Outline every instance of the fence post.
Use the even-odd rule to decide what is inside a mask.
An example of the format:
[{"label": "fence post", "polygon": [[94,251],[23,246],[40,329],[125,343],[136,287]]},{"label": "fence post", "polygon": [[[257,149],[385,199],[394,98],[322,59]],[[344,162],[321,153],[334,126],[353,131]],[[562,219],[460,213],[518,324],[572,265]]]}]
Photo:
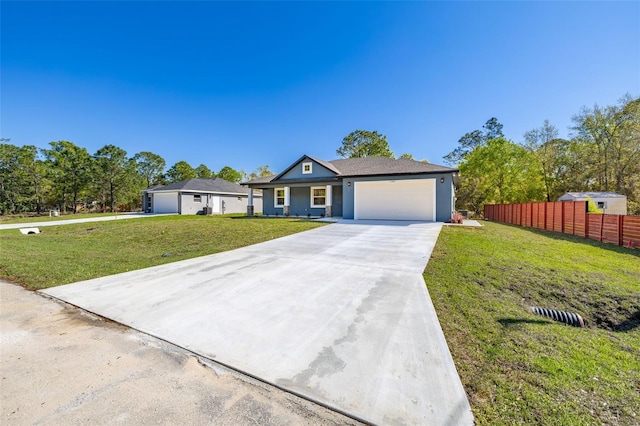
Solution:
[{"label": "fence post", "polygon": [[[549,230],[548,224],[549,222],[549,207],[547,203],[545,203],[543,204],[545,211],[545,225],[544,229],[547,230]],[[551,228],[553,228],[553,206],[551,206]]]},{"label": "fence post", "polygon": [[583,209],[585,213],[585,235],[587,239],[589,235],[589,226],[588,213],[587,202],[579,202],[583,205]]},{"label": "fence post", "polygon": [[530,203],[530,210],[529,223],[532,228],[533,226],[533,208],[534,204],[532,203]]},{"label": "fence post", "polygon": [[623,236],[623,232],[624,220],[626,216],[620,215],[618,217],[618,243],[619,247],[624,245]]}]

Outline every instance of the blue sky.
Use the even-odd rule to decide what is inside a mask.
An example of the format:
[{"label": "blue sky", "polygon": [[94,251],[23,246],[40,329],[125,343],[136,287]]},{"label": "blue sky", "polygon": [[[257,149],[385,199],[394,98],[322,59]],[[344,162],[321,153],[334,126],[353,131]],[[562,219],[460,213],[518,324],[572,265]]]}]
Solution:
[{"label": "blue sky", "polygon": [[406,152],[439,164],[464,133],[480,128],[492,115],[500,119],[507,137],[520,143],[523,133],[549,119],[566,138],[572,117],[583,106],[614,104],[624,94],[640,95],[640,2],[152,2],[18,2],[0,2],[1,32],[0,135],[15,144],[46,147],[51,140],[69,140],[93,153],[106,144],[118,145],[130,155],[149,150],[165,157],[168,167],[182,159],[194,166],[204,163],[216,172],[225,165],[249,171],[267,163],[276,173],[304,154],[335,160],[342,138],[355,129],[376,130],[385,135],[396,155]]}]

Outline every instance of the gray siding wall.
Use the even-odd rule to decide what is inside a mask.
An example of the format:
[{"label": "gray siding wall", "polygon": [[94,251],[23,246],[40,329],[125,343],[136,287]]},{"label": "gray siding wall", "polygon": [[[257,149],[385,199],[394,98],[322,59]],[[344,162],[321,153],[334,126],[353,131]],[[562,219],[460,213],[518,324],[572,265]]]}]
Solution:
[{"label": "gray siding wall", "polygon": [[291,216],[307,216],[307,214],[311,214],[313,216],[319,216],[325,213],[325,208],[310,208],[310,187],[292,187],[290,194],[291,209],[290,210]]},{"label": "gray siding wall", "polygon": [[[202,212],[203,208],[207,205],[207,194],[181,193],[180,196],[180,214],[187,214],[185,215],[193,214],[197,214],[198,212]],[[201,195],[201,202],[194,202],[194,195]]]},{"label": "gray siding wall", "polygon": [[[290,187],[290,212],[291,216],[307,216],[308,213],[314,216],[319,216],[325,213],[325,208],[310,208],[311,201],[310,186],[301,186],[299,187]],[[263,190],[263,214],[268,215],[275,215],[276,213],[281,216],[283,215],[283,207],[274,208],[274,194],[275,188],[267,188]],[[342,216],[342,187],[338,186],[332,186],[333,216]],[[318,184],[313,186],[326,186]]]},{"label": "gray siding wall", "polygon": [[[331,177],[335,177],[335,173],[316,162],[308,159],[304,159],[298,163],[290,170],[279,179],[305,179],[316,178]],[[302,174],[302,164],[307,162],[312,162],[312,173],[308,174]]]},{"label": "gray siding wall", "polygon": [[[262,190],[263,196],[262,198],[263,202],[262,214],[267,215],[271,215],[269,216],[275,215],[277,210],[280,215],[282,214],[282,208],[276,209],[274,207],[274,188],[266,188]],[[257,212],[257,209],[254,208],[254,211]]]},{"label": "gray siding wall", "polygon": [[153,212],[152,195],[148,193],[147,193],[143,193],[142,198],[142,212],[147,213]]},{"label": "gray siding wall", "polygon": [[[354,219],[354,194],[355,182],[364,181],[404,180],[410,179],[429,178],[436,179],[436,221],[443,222],[451,219],[454,207],[453,199],[454,195],[453,190],[453,177],[451,173],[445,173],[441,174],[414,175],[400,176],[391,175],[389,176],[364,177],[344,178],[342,187],[343,193],[343,201],[342,214],[345,219]],[[439,182],[441,178],[444,178],[444,183]],[[350,181],[352,186],[347,186]]]},{"label": "gray siding wall", "polygon": [[[436,175],[436,221],[443,222],[450,220],[455,209],[455,197],[453,179],[453,174],[449,173],[450,174],[444,174]],[[444,177],[444,181],[442,184],[439,180]]]},{"label": "gray siding wall", "polygon": [[332,189],[333,208],[332,206],[333,213],[333,217],[343,217],[343,193],[342,186],[333,186]]}]

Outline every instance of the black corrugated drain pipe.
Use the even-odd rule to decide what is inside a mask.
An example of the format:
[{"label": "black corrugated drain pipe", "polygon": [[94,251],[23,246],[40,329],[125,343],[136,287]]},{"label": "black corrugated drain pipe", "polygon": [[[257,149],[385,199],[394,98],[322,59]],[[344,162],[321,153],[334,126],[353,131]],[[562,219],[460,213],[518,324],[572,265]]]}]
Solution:
[{"label": "black corrugated drain pipe", "polygon": [[531,307],[531,310],[536,314],[550,318],[557,321],[562,322],[566,324],[578,327],[584,327],[584,320],[580,315],[573,313],[551,309],[536,307]]}]

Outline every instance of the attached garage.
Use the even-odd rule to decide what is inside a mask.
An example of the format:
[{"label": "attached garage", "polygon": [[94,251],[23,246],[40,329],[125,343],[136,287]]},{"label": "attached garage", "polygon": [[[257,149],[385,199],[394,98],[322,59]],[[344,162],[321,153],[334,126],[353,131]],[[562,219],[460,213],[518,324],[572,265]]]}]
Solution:
[{"label": "attached garage", "polygon": [[410,179],[405,180],[355,181],[354,198],[354,219],[359,220],[367,219],[380,220],[417,220],[436,221],[436,179]]},{"label": "attached garage", "polygon": [[176,192],[168,193],[158,193],[153,194],[153,213],[178,213],[178,195]]}]

